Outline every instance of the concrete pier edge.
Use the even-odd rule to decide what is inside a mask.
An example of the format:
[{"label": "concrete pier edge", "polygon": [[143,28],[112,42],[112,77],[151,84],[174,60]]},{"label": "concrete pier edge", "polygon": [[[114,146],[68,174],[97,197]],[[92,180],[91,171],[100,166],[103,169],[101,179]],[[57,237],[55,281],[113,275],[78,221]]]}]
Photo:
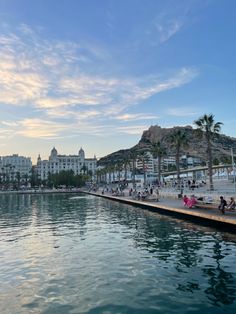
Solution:
[{"label": "concrete pier edge", "polygon": [[205,225],[229,232],[236,233],[236,216],[232,218],[233,217],[227,217],[227,214],[223,215],[210,214],[207,212],[201,212],[198,210],[193,209],[179,208],[165,205],[160,202],[140,201],[131,199],[121,196],[122,197],[96,193],[97,192],[80,191],[83,193],[89,194],[122,203],[131,205],[161,214],[172,216],[178,218],[189,220],[198,224]]}]

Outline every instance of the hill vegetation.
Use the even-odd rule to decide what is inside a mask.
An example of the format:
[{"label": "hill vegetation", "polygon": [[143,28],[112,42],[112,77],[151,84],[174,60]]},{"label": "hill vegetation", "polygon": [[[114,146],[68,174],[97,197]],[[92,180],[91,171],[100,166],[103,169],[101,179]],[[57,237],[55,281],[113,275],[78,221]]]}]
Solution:
[{"label": "hill vegetation", "polygon": [[[155,142],[161,142],[164,146],[167,152],[167,156],[175,156],[175,146],[173,146],[170,139],[173,134],[178,130],[183,130],[187,136],[189,144],[187,148],[181,148],[181,154],[201,158],[203,162],[207,162],[207,144],[204,140],[200,140],[197,133],[197,130],[192,128],[191,126],[187,126],[181,127],[177,126],[172,128],[163,128],[157,125],[155,125],[144,131],[140,140],[137,144],[129,149],[117,151],[104,157],[99,160],[98,164],[104,166],[111,163],[119,160],[123,160],[124,156],[132,152],[138,153],[144,150],[151,151],[152,143]],[[222,134],[218,134],[220,135],[214,137],[212,141],[212,152],[213,160],[215,164],[220,162],[227,163],[231,163],[231,148],[236,152],[236,138],[230,137]]]}]

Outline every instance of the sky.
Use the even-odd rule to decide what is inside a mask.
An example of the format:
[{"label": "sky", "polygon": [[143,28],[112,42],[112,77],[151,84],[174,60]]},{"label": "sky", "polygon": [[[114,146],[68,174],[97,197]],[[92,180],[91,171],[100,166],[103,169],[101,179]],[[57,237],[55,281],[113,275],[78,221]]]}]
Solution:
[{"label": "sky", "polygon": [[46,160],[55,146],[59,154],[78,154],[80,147],[84,149],[86,157],[102,157],[117,150],[130,148],[138,143],[144,131],[152,125],[167,127],[190,125],[203,114],[214,114],[216,122],[223,122],[222,133],[236,138],[236,111],[235,107],[236,93],[235,83],[236,63],[236,43],[235,39],[236,27],[236,1],[231,0],[62,0],[0,0],[0,156],[17,154],[29,157],[35,162],[39,153]]}]

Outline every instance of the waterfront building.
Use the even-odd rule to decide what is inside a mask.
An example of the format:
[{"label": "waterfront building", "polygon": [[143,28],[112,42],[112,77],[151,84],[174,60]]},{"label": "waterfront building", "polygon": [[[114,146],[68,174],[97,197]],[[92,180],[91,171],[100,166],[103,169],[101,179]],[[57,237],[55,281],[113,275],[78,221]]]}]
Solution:
[{"label": "waterfront building", "polygon": [[180,165],[184,168],[190,168],[194,167],[199,166],[203,163],[202,162],[201,158],[187,155],[182,155],[180,158]]},{"label": "waterfront building", "polygon": [[58,173],[61,171],[65,171],[72,170],[76,176],[77,175],[87,173],[93,175],[94,177],[97,166],[97,160],[95,155],[93,158],[85,158],[85,153],[82,148],[79,150],[78,155],[59,155],[55,147],[51,151],[51,153],[48,160],[42,160],[39,154],[39,157],[38,155],[36,170],[38,174],[38,178],[45,181],[48,177],[49,173],[54,174]]},{"label": "waterfront building", "polygon": [[145,170],[147,174],[154,174],[156,170],[157,160],[153,158],[153,154],[152,156],[151,152],[147,151],[146,153],[146,157],[144,161],[144,166],[142,160],[138,158],[136,160],[136,168],[139,170],[143,171],[143,165],[145,168]]},{"label": "waterfront building", "polygon": [[0,157],[0,171],[1,181],[4,182],[9,181],[7,182],[12,182],[17,180],[19,182],[27,182],[31,174],[32,166],[31,158],[29,157],[19,156],[18,154],[14,154],[10,156],[4,156]]}]

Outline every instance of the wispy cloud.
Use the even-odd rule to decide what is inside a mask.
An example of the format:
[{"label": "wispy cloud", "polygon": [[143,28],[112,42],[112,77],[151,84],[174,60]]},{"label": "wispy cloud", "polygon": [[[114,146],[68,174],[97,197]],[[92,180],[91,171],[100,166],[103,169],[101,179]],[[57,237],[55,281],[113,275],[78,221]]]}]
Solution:
[{"label": "wispy cloud", "polygon": [[1,128],[0,131],[0,138],[4,139],[5,138],[10,138],[8,137],[12,135],[12,130],[8,128],[5,129]]},{"label": "wispy cloud", "polygon": [[114,118],[121,121],[133,121],[142,120],[157,119],[158,117],[158,116],[150,114],[149,115],[145,113],[140,113],[136,114],[123,114],[116,117]]},{"label": "wispy cloud", "polygon": [[46,121],[41,119],[25,119],[19,122],[19,124],[20,128],[18,129],[17,134],[28,137],[35,138],[48,138],[55,137],[67,129],[66,125],[61,124],[50,121]]},{"label": "wispy cloud", "polygon": [[173,36],[180,31],[184,24],[183,21],[175,19],[173,20],[168,20],[164,23],[158,19],[156,20],[158,21],[154,21],[154,25],[158,33],[160,43],[163,43],[170,39]]},{"label": "wispy cloud", "polygon": [[[137,120],[157,119],[156,115],[141,113],[136,115],[128,111],[134,106],[140,104],[156,94],[180,87],[191,82],[198,74],[197,69],[184,67],[180,69],[157,75],[138,77],[128,77],[109,75],[105,72],[93,73],[95,59],[106,69],[105,56],[109,55],[97,46],[85,44],[85,48],[78,44],[71,42],[62,42],[44,39],[42,34],[37,32],[26,25],[22,25],[15,33],[6,29],[0,37],[0,104],[22,107],[21,119],[19,118],[14,126],[16,134],[27,137],[44,138],[65,135],[81,133],[103,135],[105,130],[134,134],[138,132],[133,126],[129,127],[110,126],[107,122],[112,120],[118,123],[127,123]],[[10,127],[11,122],[6,120],[5,125]]]},{"label": "wispy cloud", "polygon": [[136,45],[140,45],[144,42],[152,46],[160,46],[170,40],[184,29],[187,28],[190,23],[193,23],[194,17],[194,12],[198,12],[198,8],[202,6],[206,5],[206,2],[200,1],[190,1],[186,0],[178,1],[167,0],[162,3],[157,11],[158,13],[151,18],[148,24],[145,25],[143,33],[140,29],[140,34],[139,39],[136,43]]},{"label": "wispy cloud", "polygon": [[176,107],[172,108],[169,108],[166,112],[168,115],[177,117],[181,117],[194,116],[201,113],[200,112],[200,111],[194,108],[188,107]]},{"label": "wispy cloud", "polygon": [[120,133],[128,134],[133,135],[141,135],[143,132],[143,130],[147,129],[148,125],[147,125],[141,124],[143,125],[136,125],[128,126],[118,127],[117,131]]}]

